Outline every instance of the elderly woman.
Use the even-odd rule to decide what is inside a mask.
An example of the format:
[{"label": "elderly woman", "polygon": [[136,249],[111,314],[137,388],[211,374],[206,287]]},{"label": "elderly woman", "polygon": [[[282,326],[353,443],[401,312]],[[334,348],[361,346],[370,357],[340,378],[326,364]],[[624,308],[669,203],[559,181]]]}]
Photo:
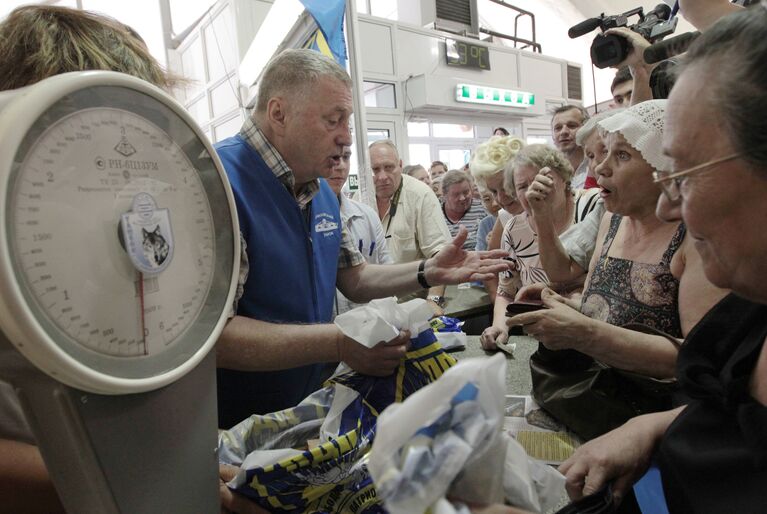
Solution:
[{"label": "elderly woman", "polygon": [[[514,194],[510,194],[508,189],[504,187],[504,170],[507,164],[524,145],[523,140],[510,136],[493,136],[487,141],[477,146],[469,163],[470,172],[480,186],[485,188],[493,195],[496,203],[502,207],[498,214],[498,219],[491,235],[491,241],[489,248],[497,249],[500,245],[500,237],[503,227],[511,216],[522,213],[524,209]],[[495,244],[491,243],[495,238]]]},{"label": "elderly woman", "polygon": [[619,112],[621,109],[614,109],[602,112],[591,117],[576,133],[576,144],[583,148],[584,154],[588,162],[588,169],[587,176],[584,188],[588,189],[598,187],[597,181],[596,168],[604,159],[607,154],[607,150],[597,128],[599,122]]},{"label": "elderly woman", "polygon": [[451,170],[442,177],[443,203],[442,207],[445,220],[452,238],[457,234],[461,225],[465,226],[468,231],[468,236],[462,247],[468,250],[475,250],[478,224],[487,214],[481,203],[472,197],[472,184],[471,176],[459,170]]},{"label": "elderly woman", "polygon": [[417,165],[408,165],[403,168],[403,173],[412,177],[422,182],[431,187],[432,181],[426,169],[421,165],[415,164]]},{"label": "elderly woman", "polygon": [[[539,174],[529,188],[527,194],[533,217],[537,219],[539,251],[541,258],[541,264],[552,282],[571,283],[584,280],[596,243],[600,222],[604,213],[604,203],[600,200],[586,219],[561,234],[555,231],[551,220],[552,202],[550,195],[552,184],[551,180],[543,174]],[[585,187],[589,188],[591,179],[596,186],[596,167],[606,159],[607,149],[597,127],[599,122],[618,113],[622,109],[614,109],[597,114],[589,119],[576,133],[576,144],[584,148],[584,153],[588,161],[588,176]]]},{"label": "elderly woman", "polygon": [[[494,136],[476,147],[468,164],[470,172],[479,187],[486,189],[501,208],[498,212],[496,221],[488,237],[487,249],[499,249],[503,227],[510,217],[521,213],[524,209],[514,194],[510,194],[504,186],[504,170],[507,163],[526,145],[522,140],[511,136]],[[497,288],[497,279],[484,281],[485,290],[495,292]]]},{"label": "elderly woman", "polygon": [[523,325],[526,332],[552,350],[575,349],[607,365],[658,378],[673,377],[678,348],[665,337],[620,328],[628,323],[639,323],[676,338],[683,338],[709,308],[726,293],[710,284],[703,275],[699,257],[682,223],[663,223],[655,215],[655,205],[661,189],[652,180],[652,172],[671,170],[670,159],[661,154],[665,100],[656,100],[639,104],[600,122],[608,150],[607,158],[596,169],[602,197],[609,212],[602,220],[581,303],[565,299],[547,288],[541,293],[546,309],[509,318],[508,325]]},{"label": "elderly woman", "polygon": [[536,220],[531,214],[531,208],[526,195],[529,187],[534,184],[539,174],[545,175],[551,184],[550,199],[552,216],[549,220],[557,236],[573,224],[580,222],[595,207],[598,190],[570,190],[573,169],[566,157],[557,150],[546,145],[536,144],[524,147],[505,168],[505,186],[512,190],[522,205],[524,212],[514,216],[504,226],[501,248],[508,251],[517,268],[514,272],[501,272],[494,308],[493,324],[482,332],[481,342],[484,348],[493,349],[500,343],[505,343],[508,338],[508,329],[506,323],[506,308],[513,300],[520,287],[540,282],[549,283],[548,277],[542,267],[538,251],[537,236],[538,229]]},{"label": "elderly woman", "polygon": [[[655,455],[669,513],[763,512],[767,503],[767,333],[767,245],[762,224],[767,218],[767,77],[767,39],[767,7],[764,2],[745,11],[725,17],[703,34],[688,52],[687,63],[670,95],[664,151],[673,161],[674,173],[660,172],[656,175],[665,192],[658,205],[658,214],[667,219],[681,216],[701,255],[706,276],[717,285],[734,291],[714,307],[698,325],[679,354],[677,377],[691,399],[685,408],[637,417],[624,426],[582,447],[559,468],[566,474],[568,491],[573,498],[596,491],[609,481],[620,498],[645,471]],[[718,101],[726,91],[727,101]]]}]

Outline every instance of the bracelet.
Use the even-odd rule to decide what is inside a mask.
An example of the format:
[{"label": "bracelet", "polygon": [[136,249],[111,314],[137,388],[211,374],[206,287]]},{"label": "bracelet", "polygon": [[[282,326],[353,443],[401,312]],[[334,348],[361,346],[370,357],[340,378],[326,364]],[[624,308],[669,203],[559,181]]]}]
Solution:
[{"label": "bracelet", "polygon": [[418,282],[424,289],[428,289],[431,287],[428,283],[425,277],[425,270],[424,272],[425,267],[426,259],[424,259],[420,262],[417,273],[417,278]]},{"label": "bracelet", "polygon": [[446,301],[444,297],[443,296],[435,295],[429,295],[426,299],[433,302],[439,307],[444,309],[446,305]]}]

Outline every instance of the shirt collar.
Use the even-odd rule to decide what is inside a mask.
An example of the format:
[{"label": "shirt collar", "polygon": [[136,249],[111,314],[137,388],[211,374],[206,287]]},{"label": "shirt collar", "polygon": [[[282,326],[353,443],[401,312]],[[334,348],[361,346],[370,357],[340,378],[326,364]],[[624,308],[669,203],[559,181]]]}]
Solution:
[{"label": "shirt collar", "polygon": [[258,127],[255,121],[249,116],[245,121],[240,131],[240,136],[255,150],[260,154],[264,161],[277,178],[288,190],[294,196],[300,208],[303,209],[319,191],[319,180],[316,179],[304,185],[300,191],[294,192],[295,184],[295,178],[294,173],[274,146],[268,140],[264,134]]},{"label": "shirt collar", "polygon": [[363,217],[364,213],[360,207],[358,206],[357,202],[351,200],[341,193],[340,198],[340,208],[342,219],[346,221],[352,218],[359,217]]}]

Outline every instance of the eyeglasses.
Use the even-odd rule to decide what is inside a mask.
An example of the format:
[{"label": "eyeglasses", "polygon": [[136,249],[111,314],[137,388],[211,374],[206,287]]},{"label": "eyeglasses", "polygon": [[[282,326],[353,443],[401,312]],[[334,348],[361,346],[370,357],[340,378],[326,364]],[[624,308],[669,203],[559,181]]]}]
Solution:
[{"label": "eyeglasses", "polygon": [[743,156],[743,152],[739,152],[716,159],[691,167],[687,169],[673,172],[657,171],[653,172],[654,183],[660,184],[664,193],[671,202],[675,202],[679,200],[681,196],[681,192],[680,188],[685,176],[702,171],[713,166],[718,165]]}]

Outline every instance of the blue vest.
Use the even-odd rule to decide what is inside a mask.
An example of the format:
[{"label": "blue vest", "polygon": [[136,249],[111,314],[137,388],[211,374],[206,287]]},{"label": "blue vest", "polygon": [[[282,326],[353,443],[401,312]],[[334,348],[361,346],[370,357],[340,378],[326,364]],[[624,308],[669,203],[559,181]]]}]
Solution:
[{"label": "blue vest", "polygon": [[[320,191],[312,200],[309,208],[302,213],[293,197],[252,147],[238,135],[217,143],[216,148],[233,188],[241,231],[247,245],[249,272],[237,310],[238,315],[274,323],[302,324],[331,322],[341,238],[341,222],[338,200],[325,181],[320,179]],[[246,372],[218,369],[219,426],[226,429],[255,413],[269,413],[294,406],[309,394],[320,387],[326,365],[317,364],[270,372]]]}]

